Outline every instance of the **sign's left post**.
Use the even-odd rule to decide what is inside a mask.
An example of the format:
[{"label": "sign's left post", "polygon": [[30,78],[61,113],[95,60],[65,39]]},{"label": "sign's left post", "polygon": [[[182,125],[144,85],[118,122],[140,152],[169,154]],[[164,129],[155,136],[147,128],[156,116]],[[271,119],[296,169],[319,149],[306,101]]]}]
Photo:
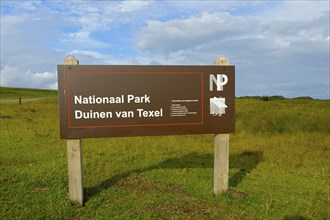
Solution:
[{"label": "sign's left post", "polygon": [[[82,140],[80,139],[71,139],[67,141],[68,166],[68,175],[69,193],[69,197],[72,203],[77,203],[81,205],[83,205],[84,201],[84,187],[83,182],[82,159]],[[72,55],[68,55],[64,60],[64,65],[79,65],[79,62],[77,58]]]}]

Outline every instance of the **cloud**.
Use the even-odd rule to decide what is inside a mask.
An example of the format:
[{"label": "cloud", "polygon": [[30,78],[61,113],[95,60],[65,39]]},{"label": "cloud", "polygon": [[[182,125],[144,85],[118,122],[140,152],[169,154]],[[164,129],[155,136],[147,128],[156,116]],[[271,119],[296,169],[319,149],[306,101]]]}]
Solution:
[{"label": "cloud", "polygon": [[78,32],[70,33],[64,35],[64,39],[61,41],[65,44],[71,45],[70,46],[70,47],[75,46],[73,47],[78,47],[82,45],[87,48],[100,48],[107,47],[107,44],[100,41],[92,38],[91,35],[91,31],[79,30]]},{"label": "cloud", "polygon": [[255,37],[259,34],[251,34],[249,26],[256,26],[256,19],[248,19],[241,17],[236,17],[232,16],[228,13],[209,13],[205,12],[198,16],[185,19],[176,19],[164,22],[156,21],[149,21],[146,27],[141,30],[137,36],[137,47],[142,50],[148,50],[154,53],[161,53],[165,55],[182,50],[186,50],[197,49],[205,45],[212,43],[214,44],[234,40],[238,38],[248,38]]},{"label": "cloud", "polygon": [[[271,50],[282,50],[294,46],[296,42],[303,40],[313,42],[325,43],[329,36],[327,28],[329,15],[324,13],[320,14],[319,16],[306,21],[296,20],[292,21],[278,20],[265,22],[260,19],[252,17],[247,17],[233,16],[228,13],[209,13],[205,12],[200,15],[195,17],[184,19],[176,19],[162,22],[155,20],[148,21],[147,26],[139,31],[137,35],[136,45],[139,49],[149,51],[156,54],[162,54],[166,56],[179,51],[192,50],[197,50],[211,44],[216,48],[220,48],[219,44],[231,44],[232,49],[241,50],[247,50],[254,52],[259,50],[275,53]],[[244,41],[245,45],[239,43]],[[253,43],[253,47],[249,46]],[[225,49],[228,46],[224,45]],[[236,44],[241,47],[238,48]]]},{"label": "cloud", "polygon": [[117,7],[120,12],[133,12],[141,9],[148,5],[150,3],[147,1],[122,1]]},{"label": "cloud", "polygon": [[26,71],[21,69],[17,66],[6,66],[1,69],[1,86],[13,87],[32,88],[55,89],[57,89],[57,76],[55,72],[33,72],[29,70]]},{"label": "cloud", "polygon": [[265,22],[278,20],[287,21],[295,21],[299,20],[303,21],[312,19],[316,17],[320,16],[320,14],[325,13],[329,14],[329,1],[298,1],[300,2],[294,1],[278,1],[278,3],[269,8],[259,13],[257,16]]},{"label": "cloud", "polygon": [[62,20],[58,17],[58,20],[46,11],[41,12],[37,13],[9,14],[1,16],[1,65],[5,65],[14,66],[18,65],[22,68],[30,69],[31,71],[43,69],[47,69],[56,62],[59,54],[55,51],[47,46],[47,42],[63,34],[58,29],[59,24],[57,23]]},{"label": "cloud", "polygon": [[[322,82],[329,82],[329,11],[325,12],[323,7],[313,8],[308,17],[302,17],[302,13],[289,14],[285,16],[269,18],[263,20],[261,16],[250,16],[244,17],[222,12],[213,13],[205,12],[193,17],[164,21],[150,20],[145,27],[138,32],[136,40],[136,47],[140,49],[165,58],[176,64],[211,64],[218,55],[226,55],[237,68],[237,84],[238,95],[248,94],[252,95],[273,94],[283,93],[288,96],[297,95],[319,94],[318,97],[329,98],[329,93],[324,92],[329,85]],[[279,5],[276,10],[267,13],[271,15],[280,15],[279,8],[289,11],[286,7],[292,6],[292,4]],[[300,6],[296,3],[298,8],[306,10],[310,4],[304,4]]]},{"label": "cloud", "polygon": [[[62,11],[63,11],[62,15],[69,17],[70,22],[75,28],[70,32],[64,35],[62,42],[66,43],[66,45],[72,44],[76,46],[82,46],[85,48],[102,48],[110,46],[108,39],[106,42],[99,40],[96,33],[103,32],[108,32],[112,29],[128,23],[134,23],[141,20],[138,18],[140,17],[139,12],[146,9],[149,4],[149,1],[92,1],[94,2],[86,1],[78,2],[63,2]],[[63,10],[64,7],[66,11]]]},{"label": "cloud", "polygon": [[[36,1],[30,2],[5,2],[9,4],[2,8],[1,23],[1,79],[0,86],[19,87],[57,89],[56,64],[62,61],[61,53],[48,47],[47,43],[52,39],[57,38],[62,32],[58,30],[60,18],[43,7],[42,3]],[[12,8],[9,13],[4,11]]]}]

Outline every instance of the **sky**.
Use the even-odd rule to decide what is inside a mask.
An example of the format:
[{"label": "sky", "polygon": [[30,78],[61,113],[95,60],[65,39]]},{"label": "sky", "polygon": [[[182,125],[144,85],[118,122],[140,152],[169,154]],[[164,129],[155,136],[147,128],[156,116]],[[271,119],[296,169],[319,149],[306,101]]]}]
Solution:
[{"label": "sky", "polygon": [[1,86],[31,88],[57,89],[57,64],[63,64],[65,57],[70,54],[76,56],[81,64],[117,65],[212,65],[218,57],[225,55],[236,68],[236,96],[262,96],[281,95],[289,98],[303,96],[308,96],[319,99],[329,99],[329,49],[329,0],[301,1],[297,0],[283,1],[279,0],[257,1],[243,0],[239,1],[219,0],[190,1],[178,0],[167,1],[163,0],[137,1],[37,1],[1,0]]}]

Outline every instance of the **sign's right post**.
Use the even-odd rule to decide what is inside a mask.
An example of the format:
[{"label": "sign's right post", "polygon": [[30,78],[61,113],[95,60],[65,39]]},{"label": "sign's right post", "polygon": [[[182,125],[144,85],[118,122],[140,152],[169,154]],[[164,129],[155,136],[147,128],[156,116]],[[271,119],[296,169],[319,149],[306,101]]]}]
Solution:
[{"label": "sign's right post", "polygon": [[[214,139],[214,195],[218,195],[228,190],[228,182],[229,160],[229,134],[215,134]],[[229,65],[229,61],[227,58],[223,57],[219,57],[214,63],[216,65]]]}]

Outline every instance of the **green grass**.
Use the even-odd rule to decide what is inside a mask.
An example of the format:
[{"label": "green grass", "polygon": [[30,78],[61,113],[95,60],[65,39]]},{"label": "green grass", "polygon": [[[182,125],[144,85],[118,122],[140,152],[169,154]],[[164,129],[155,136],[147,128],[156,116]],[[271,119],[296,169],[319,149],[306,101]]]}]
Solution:
[{"label": "green grass", "polygon": [[329,219],[329,152],[330,148],[329,133],[329,101],[304,99],[263,101],[255,99],[236,99],[236,133],[230,135],[230,157],[229,184],[236,190],[247,194],[246,198],[240,198],[228,193],[217,197],[213,195],[213,135],[196,135],[172,136],[116,138],[83,139],[83,167],[86,196],[85,206],[71,205],[68,196],[66,140],[59,140],[59,124],[57,102],[54,98],[23,103],[21,106],[16,103],[1,103],[1,116],[9,116],[0,118],[1,125],[0,172],[0,219]]},{"label": "green grass", "polygon": [[24,99],[33,98],[43,98],[56,97],[57,95],[57,91],[53,90],[35,89],[15,88],[4,87],[0,87],[0,100],[14,100],[19,98],[17,97],[22,97],[23,101]]}]

